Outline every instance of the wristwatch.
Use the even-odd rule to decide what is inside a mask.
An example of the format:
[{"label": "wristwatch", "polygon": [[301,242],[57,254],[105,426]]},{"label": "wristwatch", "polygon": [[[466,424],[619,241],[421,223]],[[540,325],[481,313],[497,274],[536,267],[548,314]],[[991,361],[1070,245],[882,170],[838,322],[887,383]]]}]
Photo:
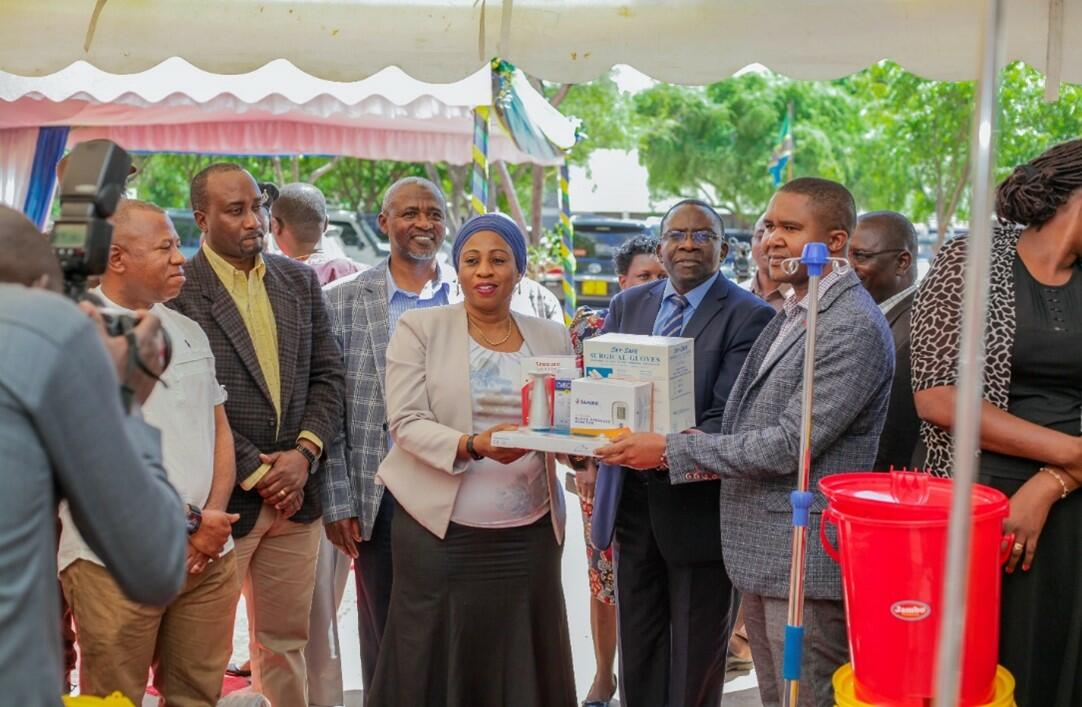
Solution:
[{"label": "wristwatch", "polygon": [[314,471],[317,458],[315,454],[303,445],[298,443],[295,449],[307,460],[309,467],[308,471],[310,475]]},{"label": "wristwatch", "polygon": [[467,452],[473,460],[478,461],[483,460],[484,456],[477,452],[474,446],[474,440],[477,435],[475,434],[471,434],[467,436],[466,443],[466,448]]},{"label": "wristwatch", "polygon": [[188,536],[195,534],[200,528],[202,520],[202,513],[200,508],[191,504],[187,504],[186,528]]}]

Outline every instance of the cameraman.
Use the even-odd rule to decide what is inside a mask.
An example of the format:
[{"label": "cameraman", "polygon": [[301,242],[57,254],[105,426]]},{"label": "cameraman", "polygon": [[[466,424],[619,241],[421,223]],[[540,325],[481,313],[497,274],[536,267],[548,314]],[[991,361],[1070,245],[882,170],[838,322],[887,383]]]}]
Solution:
[{"label": "cameraman", "polygon": [[230,527],[240,516],[224,512],[235,482],[234,440],[224,411],[225,393],[215,377],[215,362],[207,337],[194,321],[162,305],[180,292],[185,280],[178,235],[165,211],[151,204],[127,198],[121,201],[113,217],[114,228],[107,266],[98,289],[92,290],[109,308],[130,311],[144,309],[158,317],[174,345],[171,363],[142,409],[145,420],[161,431],[163,462],[169,480],[200,519],[198,529],[189,537],[187,581],[179,596],[166,607],[147,606],[125,598],[111,575],[70,525],[65,512],[58,563],[64,594],[73,612],[82,660],[79,667],[81,692],[100,696],[119,690],[136,705],[142,701],[150,668],[154,668],[154,686],[170,706],[181,707],[215,704],[220,696],[223,674],[232,651],[232,620],[239,593]]},{"label": "cameraman", "polygon": [[[158,433],[135,416],[124,415],[118,393],[118,371],[128,371],[128,339],[107,337],[103,328],[60,295],[18,284],[0,284],[0,489],[0,637],[0,692],[6,705],[61,705],[62,667],[56,575],[56,509],[59,498],[67,498],[75,524],[132,600],[161,605],[173,599],[184,580],[186,545],[184,506],[161,470]],[[51,252],[47,240],[19,213],[0,205],[0,273],[7,282],[52,285],[57,272],[40,271]],[[159,371],[159,320],[144,315],[133,333],[139,355],[154,375]],[[126,382],[138,404],[147,399],[156,381],[136,368]]]}]

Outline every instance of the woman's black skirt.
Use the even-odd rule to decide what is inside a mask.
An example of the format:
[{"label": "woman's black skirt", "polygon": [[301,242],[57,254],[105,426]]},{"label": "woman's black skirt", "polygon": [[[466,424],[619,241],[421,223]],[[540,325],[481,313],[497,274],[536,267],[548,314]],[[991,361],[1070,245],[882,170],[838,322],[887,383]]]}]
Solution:
[{"label": "woman's black skirt", "polygon": [[503,529],[483,529],[451,524],[445,539],[440,540],[404,511],[393,516],[392,537],[394,572],[390,609],[368,707],[504,707],[558,707],[576,705],[572,660],[561,576],[561,549],[555,539],[549,514],[527,526]]},{"label": "woman's black skirt", "polygon": [[[1004,574],[1001,610],[1000,643],[1000,663],[1014,675],[1016,682],[1015,700],[1018,707],[1082,707],[1082,491],[1078,491],[1053,505],[1039,539],[1031,570],[1023,573],[1020,562],[1012,574]],[[982,475],[979,481],[999,489],[1009,496],[1017,491],[1024,481]]]}]

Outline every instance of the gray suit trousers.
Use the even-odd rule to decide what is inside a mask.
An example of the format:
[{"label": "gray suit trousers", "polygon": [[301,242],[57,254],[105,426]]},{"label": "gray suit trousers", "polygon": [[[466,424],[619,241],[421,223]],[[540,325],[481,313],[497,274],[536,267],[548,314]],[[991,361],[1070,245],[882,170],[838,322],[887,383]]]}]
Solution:
[{"label": "gray suit trousers", "polygon": [[[842,601],[804,599],[804,635],[803,658],[797,707],[831,707],[835,704],[832,678],[835,671],[849,660],[844,608]],[[753,657],[763,707],[780,707],[783,688],[782,670],[784,650],[784,635],[787,622],[788,600],[744,593],[743,600],[745,622]]]}]

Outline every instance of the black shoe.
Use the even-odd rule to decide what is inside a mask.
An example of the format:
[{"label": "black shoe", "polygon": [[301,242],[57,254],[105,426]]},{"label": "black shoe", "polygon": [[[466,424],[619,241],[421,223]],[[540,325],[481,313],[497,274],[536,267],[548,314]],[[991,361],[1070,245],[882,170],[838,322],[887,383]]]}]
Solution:
[{"label": "black shoe", "polygon": [[248,678],[251,677],[251,669],[244,669],[234,663],[229,663],[224,673],[231,676]]}]

